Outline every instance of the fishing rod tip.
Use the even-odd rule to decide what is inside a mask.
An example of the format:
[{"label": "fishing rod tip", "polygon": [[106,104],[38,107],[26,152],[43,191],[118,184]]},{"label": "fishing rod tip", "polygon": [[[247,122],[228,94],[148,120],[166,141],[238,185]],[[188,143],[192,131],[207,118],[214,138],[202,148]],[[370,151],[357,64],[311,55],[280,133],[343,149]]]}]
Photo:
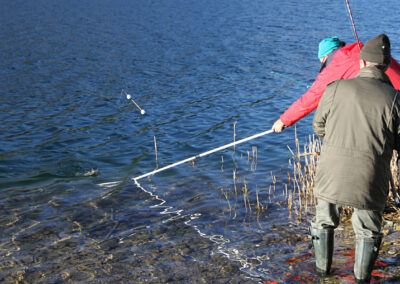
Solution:
[{"label": "fishing rod tip", "polygon": [[141,112],[142,115],[145,115],[146,113],[144,109],[142,109]]}]

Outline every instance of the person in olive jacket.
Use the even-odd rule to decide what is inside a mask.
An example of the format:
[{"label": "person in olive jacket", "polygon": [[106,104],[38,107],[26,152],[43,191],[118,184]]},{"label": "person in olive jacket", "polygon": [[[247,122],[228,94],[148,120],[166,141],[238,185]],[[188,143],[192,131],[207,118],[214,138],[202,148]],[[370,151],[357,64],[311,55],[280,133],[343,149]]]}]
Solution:
[{"label": "person in olive jacket", "polygon": [[373,265],[377,257],[382,238],[381,232],[382,216],[387,198],[390,179],[390,161],[394,150],[400,150],[400,104],[398,91],[393,86],[389,78],[385,73],[391,61],[390,42],[386,35],[381,34],[366,42],[359,55],[361,69],[356,78],[336,80],[328,85],[320,101],[313,120],[313,128],[315,132],[323,141],[320,158],[317,166],[316,181],[314,192],[318,200],[316,208],[316,215],[312,221],[310,230],[314,247],[316,262],[316,271],[323,276],[329,274],[332,261],[334,229],[338,226],[342,206],[353,206],[352,224],[356,237],[356,246],[354,270],[355,279],[362,283],[370,281]]}]

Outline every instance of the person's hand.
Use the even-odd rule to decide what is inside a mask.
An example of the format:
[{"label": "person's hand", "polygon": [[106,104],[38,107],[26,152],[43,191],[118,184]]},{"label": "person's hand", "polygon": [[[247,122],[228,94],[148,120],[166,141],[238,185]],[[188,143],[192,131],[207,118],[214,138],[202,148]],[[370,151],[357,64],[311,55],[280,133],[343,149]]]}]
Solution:
[{"label": "person's hand", "polygon": [[275,122],[273,126],[272,125],[272,130],[277,133],[279,133],[283,131],[286,127],[283,122],[279,119],[276,121]]}]

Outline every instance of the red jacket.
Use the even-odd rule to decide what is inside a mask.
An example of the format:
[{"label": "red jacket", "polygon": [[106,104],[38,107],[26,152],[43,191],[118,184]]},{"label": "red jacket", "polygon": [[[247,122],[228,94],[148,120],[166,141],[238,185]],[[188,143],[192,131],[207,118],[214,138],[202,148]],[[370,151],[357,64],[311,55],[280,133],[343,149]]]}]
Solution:
[{"label": "red jacket", "polygon": [[[356,77],[360,69],[359,58],[358,59],[359,51],[357,43],[352,43],[354,44],[347,45],[337,50],[333,56],[331,62],[318,75],[313,84],[306,93],[305,93],[296,101],[281,115],[280,119],[286,126],[290,126],[317,108],[318,103],[324,92],[327,85],[333,81],[340,79],[348,79]],[[400,64],[392,58],[392,62],[389,68],[386,72],[395,88],[399,90],[400,88]],[[364,45],[360,42],[361,48]]]}]

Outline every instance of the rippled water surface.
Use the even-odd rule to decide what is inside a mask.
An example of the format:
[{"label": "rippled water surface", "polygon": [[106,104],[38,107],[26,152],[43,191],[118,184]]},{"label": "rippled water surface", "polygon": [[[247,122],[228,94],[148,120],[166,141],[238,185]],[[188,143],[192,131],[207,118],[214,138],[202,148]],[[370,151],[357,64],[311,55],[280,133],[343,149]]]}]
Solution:
[{"label": "rippled water surface", "polygon": [[[287,147],[294,144],[294,127],[281,134],[272,134],[176,167],[135,183],[132,178],[183,159],[231,142],[269,129],[284,109],[307,89],[303,85],[312,83],[318,71],[317,44],[323,37],[338,35],[348,43],[355,41],[345,2],[308,0],[260,1],[183,1],[104,1],[3,1],[0,14],[0,281],[12,283],[105,282],[163,283],[167,282],[202,283],[317,282],[307,232],[309,216],[290,217],[284,199],[290,152]],[[400,59],[399,15],[392,8],[399,4],[394,0],[384,2],[355,0],[351,2],[360,38],[364,41],[383,31],[392,39],[392,54]],[[340,276],[350,275],[352,270],[351,252],[353,237],[351,228],[345,226],[338,230],[337,258],[334,263]],[[382,255],[381,277],[393,283],[399,270],[398,255]],[[296,124],[298,137],[304,140],[311,132],[311,115]],[[147,114],[142,115],[136,106],[126,99],[126,91]],[[257,198],[264,209],[257,212]],[[278,73],[299,81],[289,80]]]}]

